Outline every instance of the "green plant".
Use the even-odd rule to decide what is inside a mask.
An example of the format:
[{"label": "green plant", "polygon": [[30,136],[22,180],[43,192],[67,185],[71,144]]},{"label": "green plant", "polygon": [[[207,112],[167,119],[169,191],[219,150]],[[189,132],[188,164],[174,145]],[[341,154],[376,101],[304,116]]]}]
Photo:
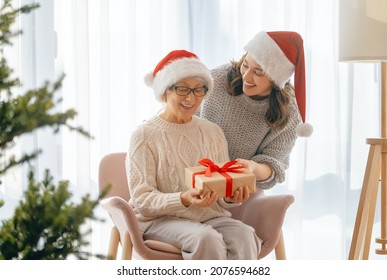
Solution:
[{"label": "green plant", "polygon": [[[36,182],[33,169],[28,174],[28,185],[23,199],[15,210],[13,217],[6,221],[2,221],[0,232],[0,259],[67,259],[70,255],[79,259],[90,258],[91,254],[81,250],[88,244],[85,238],[90,230],[81,231],[83,224],[90,219],[96,219],[93,212],[99,201],[101,196],[93,200],[87,195],[82,198],[80,203],[76,204],[72,201],[72,195],[67,181],[60,181],[55,185],[48,169],[42,182]],[[60,98],[55,99],[55,94],[61,87],[64,76],[60,77],[55,83],[46,82],[42,87],[28,91],[23,94],[14,94],[21,84],[18,78],[12,76],[13,72],[3,55],[0,61],[0,185],[2,176],[12,168],[29,162],[38,156],[41,150],[37,150],[19,157],[12,155],[6,158],[7,152],[13,147],[20,136],[34,131],[43,127],[52,127],[55,133],[64,126],[85,136],[91,138],[90,134],[80,127],[70,126],[70,122],[76,115],[75,110],[71,109],[64,112],[53,112],[55,107],[61,102]],[[39,5],[26,5],[19,8],[13,8],[10,0],[2,0],[0,6],[0,53],[2,53],[5,46],[11,46],[11,38],[21,35],[21,31],[12,31],[11,27],[20,13],[28,13],[37,8]],[[0,201],[0,208],[4,205],[5,201]]]},{"label": "green plant", "polygon": [[98,200],[91,200],[88,195],[82,198],[81,202],[77,204],[71,202],[72,194],[68,191],[68,181],[61,181],[57,185],[53,184],[53,179],[47,170],[44,178],[42,182],[36,182],[32,171],[30,171],[28,178],[28,188],[25,194],[25,200],[20,202],[13,217],[9,220],[5,222],[0,230],[0,259],[31,259],[35,260],[48,259],[66,259],[68,255],[73,255],[79,259],[85,259],[90,258],[91,254],[82,250],[88,243],[83,237],[88,234],[90,230],[86,232],[81,232],[81,227],[89,218],[96,219],[92,212],[98,203]]},{"label": "green plant", "polygon": [[[55,94],[61,87],[64,76],[60,77],[56,82],[52,83],[48,82],[40,88],[29,90],[25,94],[19,95],[14,94],[13,90],[17,89],[20,85],[19,79],[12,76],[13,72],[8,65],[6,60],[3,56],[0,61],[0,156],[2,160],[5,156],[5,152],[15,144],[15,140],[20,136],[42,127],[53,127],[55,132],[58,132],[61,126],[65,126],[90,138],[90,134],[80,127],[74,127],[68,122],[76,116],[75,110],[69,109],[64,112],[52,113],[53,109],[62,102],[61,98],[55,99]],[[11,0],[3,0],[0,9],[0,53],[5,46],[11,46],[11,39],[16,36],[20,35],[21,31],[12,31],[11,27],[20,13],[28,13],[39,6],[37,5],[24,6],[17,9],[12,8],[11,4]],[[13,155],[4,161],[0,161],[0,176],[12,167],[29,161],[37,157],[41,150],[38,150],[17,158]]]}]

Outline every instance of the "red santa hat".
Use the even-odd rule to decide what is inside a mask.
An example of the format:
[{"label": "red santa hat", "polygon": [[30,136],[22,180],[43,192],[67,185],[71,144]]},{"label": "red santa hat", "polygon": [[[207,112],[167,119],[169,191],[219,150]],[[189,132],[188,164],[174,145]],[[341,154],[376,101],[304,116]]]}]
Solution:
[{"label": "red santa hat", "polygon": [[194,77],[200,77],[206,81],[209,93],[213,88],[213,80],[210,72],[206,65],[201,62],[197,55],[185,50],[174,50],[164,57],[157,65],[153,71],[149,73],[144,77],[144,81],[147,86],[153,88],[154,93],[158,101],[162,102],[162,96],[169,87],[185,78]]},{"label": "red santa hat", "polygon": [[244,48],[261,67],[273,82],[282,90],[294,73],[294,79],[295,95],[299,111],[303,122],[297,126],[296,131],[297,135],[303,137],[308,137],[313,133],[313,128],[309,123],[305,123],[306,111],[306,93],[305,70],[305,64],[303,43],[303,39],[298,33],[286,31],[266,32],[262,31],[256,35],[248,42]]}]

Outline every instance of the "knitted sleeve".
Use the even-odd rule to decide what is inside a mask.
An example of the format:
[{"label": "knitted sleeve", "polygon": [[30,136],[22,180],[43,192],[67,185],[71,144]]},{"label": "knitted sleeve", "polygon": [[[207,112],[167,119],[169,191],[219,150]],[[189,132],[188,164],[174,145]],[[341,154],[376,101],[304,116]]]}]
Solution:
[{"label": "knitted sleeve", "polygon": [[157,187],[156,176],[157,161],[156,156],[152,152],[151,147],[149,143],[156,143],[155,135],[148,131],[142,126],[133,132],[131,136],[130,145],[126,160],[126,167],[130,193],[131,197],[131,203],[134,203],[135,208],[145,217],[154,217],[168,215],[175,215],[176,212],[180,210],[185,210],[185,208],[181,202],[179,192],[167,193],[160,192]]},{"label": "knitted sleeve", "polygon": [[284,182],[286,174],[286,170],[289,166],[289,160],[290,154],[295,144],[297,137],[295,128],[301,120],[299,113],[295,107],[291,104],[290,111],[290,119],[287,125],[279,131],[271,131],[263,141],[257,154],[251,159],[259,163],[267,163],[272,167],[274,175],[271,180],[267,180],[263,182],[257,182],[257,188],[264,189],[271,189],[275,184]]}]

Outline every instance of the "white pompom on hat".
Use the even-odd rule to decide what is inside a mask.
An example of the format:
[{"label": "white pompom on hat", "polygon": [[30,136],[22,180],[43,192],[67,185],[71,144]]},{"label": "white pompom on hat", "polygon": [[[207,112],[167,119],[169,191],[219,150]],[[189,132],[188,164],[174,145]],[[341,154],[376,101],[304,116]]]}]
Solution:
[{"label": "white pompom on hat", "polygon": [[205,64],[201,62],[197,55],[191,52],[184,50],[174,50],[165,56],[157,65],[153,71],[145,75],[144,80],[145,84],[153,89],[155,96],[158,101],[162,102],[162,96],[169,87],[183,79],[191,77],[201,77],[206,81],[209,94],[213,89],[213,79],[209,70]]},{"label": "white pompom on hat", "polygon": [[296,128],[297,135],[301,137],[308,137],[313,133],[313,128],[311,124],[305,123],[306,113],[306,93],[305,70],[305,63],[303,41],[302,37],[297,32],[283,31],[268,32],[262,31],[257,34],[248,42],[244,48],[251,56],[262,68],[272,81],[282,90],[294,73],[294,79],[295,95],[302,122]]}]

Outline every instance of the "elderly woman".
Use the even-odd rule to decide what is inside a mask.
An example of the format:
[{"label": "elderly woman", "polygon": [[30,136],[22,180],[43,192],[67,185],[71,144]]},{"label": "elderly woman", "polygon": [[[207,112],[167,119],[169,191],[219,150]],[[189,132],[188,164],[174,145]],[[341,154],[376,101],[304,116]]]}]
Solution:
[{"label": "elderly woman", "polygon": [[252,227],[232,218],[230,212],[225,208],[247,200],[249,196],[247,187],[239,188],[232,198],[220,199],[214,191],[201,196],[201,190],[186,188],[184,181],[184,168],[197,165],[199,160],[204,157],[210,158],[215,162],[224,162],[229,161],[227,141],[219,126],[194,115],[206,94],[210,94],[213,87],[213,80],[208,69],[195,54],[184,50],[176,50],[171,52],[157,64],[153,72],[145,76],[145,83],[153,89],[156,99],[166,104],[162,112],[138,126],[131,136],[130,146],[126,161],[127,174],[131,198],[129,202],[135,212],[143,231],[143,238],[156,240],[168,243],[180,248],[184,259],[257,259],[261,244]]}]

